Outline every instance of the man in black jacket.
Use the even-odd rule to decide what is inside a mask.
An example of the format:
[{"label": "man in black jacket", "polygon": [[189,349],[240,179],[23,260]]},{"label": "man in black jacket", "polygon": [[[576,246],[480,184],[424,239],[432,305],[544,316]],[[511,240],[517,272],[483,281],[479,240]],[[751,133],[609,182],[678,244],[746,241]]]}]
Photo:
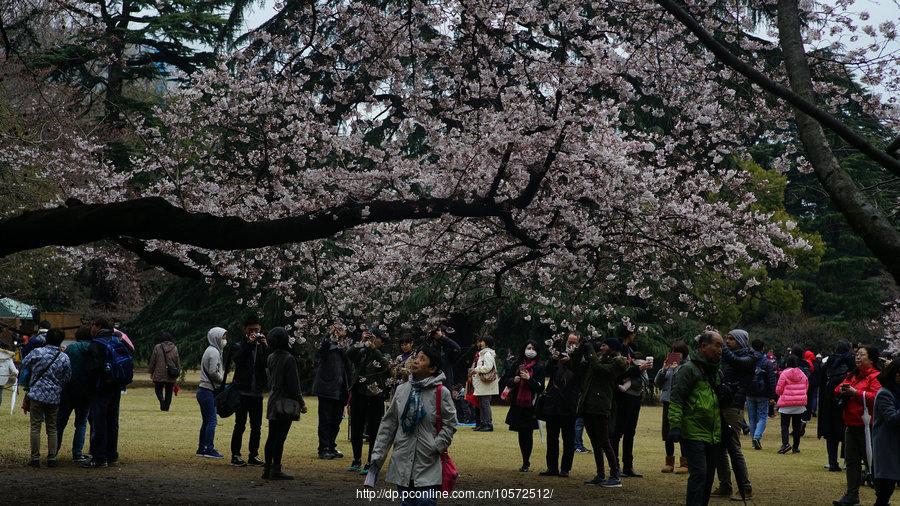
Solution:
[{"label": "man in black jacket", "polygon": [[747,396],[747,405],[749,422],[753,448],[757,450],[762,450],[761,442],[768,420],[768,411],[770,404],[774,404],[776,398],[775,389],[777,379],[773,365],[768,359],[764,352],[765,344],[762,340],[754,339],[752,345],[756,359],[753,381]]},{"label": "man in black jacket", "polygon": [[731,497],[733,491],[729,461],[730,457],[739,491],[734,499],[740,499],[741,494],[747,499],[752,498],[752,490],[747,466],[742,452],[740,440],[741,423],[745,401],[755,374],[756,358],[749,344],[749,334],[744,330],[736,329],[729,332],[725,337],[726,346],[723,352],[722,361],[723,384],[731,399],[720,400],[723,423],[723,448],[717,469],[720,485],[712,494]]},{"label": "man in black jacket", "polygon": [[107,358],[107,347],[100,341],[114,339],[114,330],[112,325],[106,318],[97,318],[92,322],[91,329],[92,341],[86,359],[86,367],[87,387],[90,392],[90,450],[92,459],[83,463],[82,468],[104,468],[118,461],[118,450],[119,416],[122,385],[109,380],[106,372]]},{"label": "man in black jacket", "polygon": [[[226,352],[226,370],[232,362],[234,372],[232,385],[240,394],[241,403],[235,414],[235,424],[231,440],[232,466],[242,467],[248,465],[261,466],[265,464],[259,457],[259,449],[261,436],[263,399],[267,386],[267,378],[266,367],[269,349],[266,337],[262,333],[262,328],[259,318],[255,315],[250,315],[244,322],[244,338],[233,344]],[[251,427],[248,448],[248,461],[244,461],[241,457],[242,438],[249,418]]]},{"label": "man in black jacket", "polygon": [[319,459],[327,459],[342,458],[343,454],[336,449],[336,441],[340,426],[343,411],[349,395],[351,366],[346,355],[347,345],[347,330],[343,324],[335,323],[331,327],[329,336],[323,339],[317,353],[318,365],[313,385],[313,392],[318,398],[318,437],[319,441],[318,452]]}]

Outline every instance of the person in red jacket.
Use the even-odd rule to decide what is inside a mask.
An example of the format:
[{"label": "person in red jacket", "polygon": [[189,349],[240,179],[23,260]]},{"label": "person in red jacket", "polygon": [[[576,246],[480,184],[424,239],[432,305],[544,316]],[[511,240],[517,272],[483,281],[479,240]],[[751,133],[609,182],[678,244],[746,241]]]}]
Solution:
[{"label": "person in red jacket", "polygon": [[874,413],[874,398],[881,386],[877,378],[880,372],[875,366],[879,356],[879,350],[871,346],[860,346],[857,350],[855,358],[856,370],[834,389],[834,393],[841,401],[845,401],[843,412],[843,421],[846,428],[844,448],[845,449],[847,489],[846,494],[840,499],[832,502],[836,506],[851,506],[859,504],[859,489],[862,482],[862,461],[867,458],[863,417],[865,401],[869,413]]}]

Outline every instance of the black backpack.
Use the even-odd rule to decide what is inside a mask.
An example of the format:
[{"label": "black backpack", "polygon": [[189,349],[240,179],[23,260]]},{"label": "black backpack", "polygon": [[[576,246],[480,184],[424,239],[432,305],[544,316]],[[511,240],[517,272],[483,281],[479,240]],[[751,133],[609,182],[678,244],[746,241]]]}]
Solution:
[{"label": "black backpack", "polygon": [[758,357],[754,373],[754,377],[750,387],[750,397],[767,397],[769,393],[768,377],[769,369],[768,359],[764,354],[763,356]]}]

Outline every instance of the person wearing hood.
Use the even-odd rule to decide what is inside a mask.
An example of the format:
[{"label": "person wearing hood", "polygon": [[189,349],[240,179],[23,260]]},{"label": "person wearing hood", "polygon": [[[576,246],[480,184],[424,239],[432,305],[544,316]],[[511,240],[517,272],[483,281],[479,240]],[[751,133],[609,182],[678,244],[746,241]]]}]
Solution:
[{"label": "person wearing hood", "polygon": [[730,401],[722,404],[721,410],[724,423],[722,443],[723,447],[717,468],[719,486],[712,494],[723,497],[731,497],[733,492],[731,473],[733,468],[736,483],[739,488],[735,498],[752,498],[752,488],[746,462],[742,452],[740,437],[743,411],[750,388],[755,379],[756,357],[751,347],[748,332],[741,329],[734,329],[725,336],[725,346],[722,356],[722,364],[723,384],[729,394]]},{"label": "person wearing hood", "polygon": [[[586,364],[582,372],[581,392],[576,411],[584,419],[584,426],[593,447],[596,475],[585,484],[598,485],[607,488],[621,488],[620,471],[617,459],[611,442],[609,427],[617,380],[627,370],[627,359],[620,355],[624,348],[620,339],[610,338],[598,346],[593,343],[584,340],[572,357],[572,361],[578,363],[585,359]],[[604,457],[606,457],[610,470],[608,479],[604,467]]]},{"label": "person wearing hood", "polygon": [[493,431],[491,404],[492,396],[499,394],[499,378],[496,363],[496,353],[492,348],[494,339],[490,336],[479,336],[476,342],[479,350],[475,357],[473,366],[469,371],[474,391],[474,395],[478,399],[480,416],[479,422],[474,431],[489,432]]},{"label": "person wearing hood", "polygon": [[900,359],[896,358],[880,373],[878,380],[881,386],[876,396],[874,406],[873,448],[874,476],[876,499],[875,506],[888,506],[896,485],[900,482],[900,423]]},{"label": "person wearing hood", "polygon": [[215,400],[215,390],[223,381],[222,351],[227,344],[227,331],[220,327],[212,327],[207,334],[208,346],[204,352],[201,361],[201,369],[200,382],[196,397],[200,408],[202,420],[199,435],[199,445],[196,454],[199,457],[221,459],[225,457],[214,447],[215,432],[217,423],[217,416]]},{"label": "person wearing hood", "polygon": [[622,354],[628,362],[628,368],[619,380],[618,385],[614,392],[614,415],[611,421],[613,430],[611,442],[618,461],[621,456],[621,477],[638,478],[643,476],[636,472],[633,465],[633,449],[643,394],[650,381],[647,372],[652,366],[652,360],[642,360],[634,361],[637,357],[635,344],[637,333],[635,329],[622,325],[619,329],[618,335],[622,345]]},{"label": "person wearing hood", "polygon": [[177,347],[173,341],[173,336],[168,332],[163,332],[157,337],[157,342],[150,356],[148,367],[151,378],[155,386],[155,392],[159,402],[161,411],[169,411],[172,400],[174,385],[180,373],[180,359]]},{"label": "person wearing hood", "polygon": [[721,374],[719,366],[724,346],[723,339],[718,332],[707,330],[697,337],[699,350],[691,355],[690,360],[676,370],[670,395],[669,420],[669,440],[674,443],[683,442],[682,448],[687,459],[689,474],[685,504],[689,506],[706,506],[709,502],[717,464],[721,453],[722,429],[722,420],[719,402],[719,391],[721,387]]},{"label": "person wearing hood", "polygon": [[[443,385],[445,377],[440,368],[441,355],[437,350],[427,347],[418,350],[410,364],[411,380],[399,385],[381,422],[372,455],[372,462],[369,473],[377,473],[382,468],[388,453],[393,448],[391,459],[385,481],[395,485],[400,493],[438,491],[442,483],[442,471],[441,456],[451,445],[456,428],[456,413],[449,389]],[[402,505],[421,504],[437,504],[434,498],[417,500],[404,498]]]},{"label": "person wearing hood", "polygon": [[[390,371],[388,358],[380,351],[387,335],[377,325],[362,333],[362,340],[354,345],[346,354],[353,367],[351,378],[350,417],[350,428],[353,459],[347,471],[364,474],[368,471],[378,426],[384,413],[384,400]],[[368,440],[367,463],[363,467],[361,461],[364,438]]]},{"label": "person wearing hood", "polygon": [[65,428],[73,411],[75,415],[72,448],[73,462],[85,462],[87,458],[83,451],[87,427],[87,420],[90,411],[91,391],[86,369],[90,354],[92,337],[89,326],[82,326],[75,331],[76,342],[68,345],[63,352],[69,357],[72,372],[70,380],[63,389],[57,419],[57,433],[58,449],[62,449],[62,441]]},{"label": "person wearing hood", "polygon": [[283,327],[275,327],[269,331],[267,338],[271,351],[267,358],[267,376],[270,389],[266,415],[269,425],[268,435],[264,449],[264,462],[262,478],[270,480],[291,480],[295,477],[282,472],[282,457],[286,438],[293,422],[299,420],[300,414],[306,411],[302,398],[297,361],[290,351],[296,341],[295,337],[289,335]]},{"label": "person wearing hood", "polygon": [[833,472],[843,471],[838,463],[839,451],[839,445],[844,442],[845,429],[842,416],[842,408],[833,392],[855,367],[854,358],[850,352],[851,348],[850,342],[845,339],[839,339],[834,346],[833,353],[823,359],[821,375],[823,379],[819,394],[817,426],[817,438],[826,440],[826,446],[828,458],[828,471]]},{"label": "person wearing hood", "polygon": [[[775,392],[779,397],[777,404],[778,411],[781,416],[781,426],[782,446],[777,453],[784,454],[790,451],[800,453],[799,445],[802,434],[802,416],[806,411],[808,384],[809,380],[799,367],[800,358],[790,354],[785,363],[786,367],[779,377]],[[793,428],[793,446],[788,442],[789,428],[792,424]]]},{"label": "person wearing hood", "polygon": [[0,341],[0,405],[2,405],[3,390],[7,388],[13,388],[16,384],[16,380],[19,372],[15,365],[14,358],[14,351],[7,349],[5,344]]}]

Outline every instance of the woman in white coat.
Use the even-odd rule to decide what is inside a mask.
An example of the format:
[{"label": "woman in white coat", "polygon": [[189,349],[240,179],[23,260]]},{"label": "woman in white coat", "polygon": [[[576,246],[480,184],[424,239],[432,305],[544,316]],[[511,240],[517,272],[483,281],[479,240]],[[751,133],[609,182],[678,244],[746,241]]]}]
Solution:
[{"label": "woman in white coat", "polygon": [[480,411],[480,419],[474,431],[489,432],[493,431],[491,404],[491,396],[499,394],[499,377],[496,366],[496,352],[492,349],[493,338],[489,336],[480,336],[477,341],[479,351],[469,372],[471,378],[475,396],[478,400]]},{"label": "woman in white coat", "polygon": [[14,351],[8,349],[4,343],[0,343],[0,404],[2,404],[3,390],[15,388],[17,376],[19,372],[15,366],[14,359],[15,354]]}]

